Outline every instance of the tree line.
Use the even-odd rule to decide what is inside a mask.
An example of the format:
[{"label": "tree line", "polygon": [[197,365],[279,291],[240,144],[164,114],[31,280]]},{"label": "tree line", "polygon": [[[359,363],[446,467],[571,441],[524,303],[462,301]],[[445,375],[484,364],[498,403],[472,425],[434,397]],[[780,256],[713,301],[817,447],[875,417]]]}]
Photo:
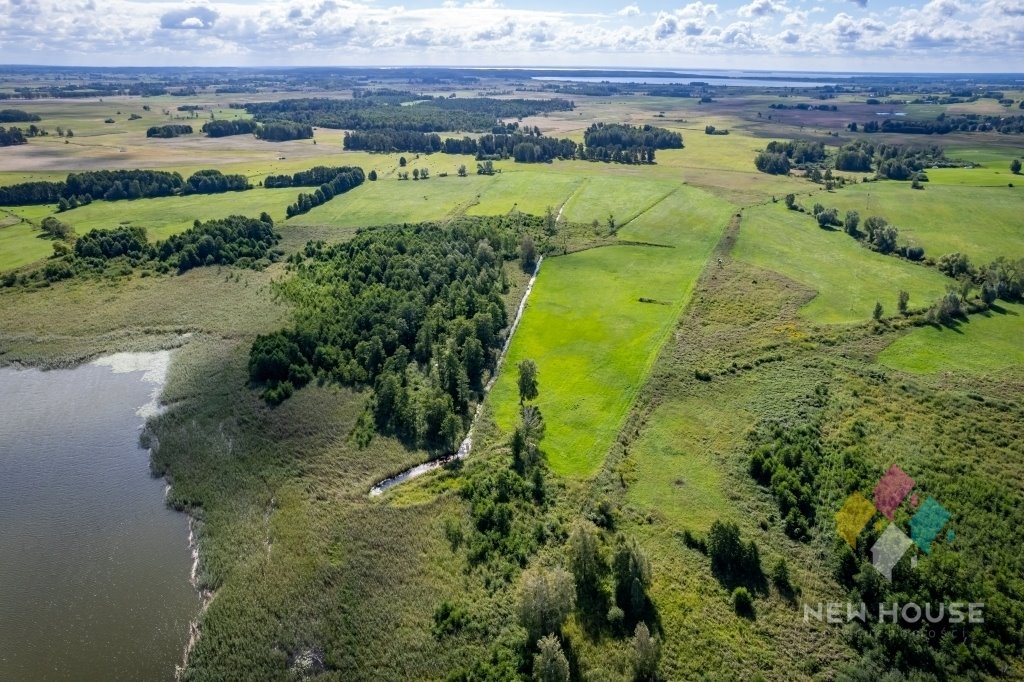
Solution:
[{"label": "tree line", "polygon": [[944,112],[933,120],[910,120],[887,118],[881,121],[870,121],[862,125],[863,132],[873,133],[936,134],[940,135],[955,132],[998,132],[1004,134],[1024,134],[1024,116],[1012,116],[969,114],[949,115]]},{"label": "tree line", "polygon": [[288,121],[270,121],[261,124],[256,127],[254,133],[258,139],[270,141],[284,141],[300,139],[309,139],[313,138],[313,127],[308,124],[299,123]]},{"label": "tree line", "polygon": [[288,218],[303,214],[316,207],[362,184],[365,179],[364,171],[358,167],[341,167],[333,170],[337,171],[331,179],[323,183],[313,193],[299,193],[296,202],[287,207],[286,214]]},{"label": "tree line", "polygon": [[280,239],[269,214],[264,213],[257,219],[237,215],[205,222],[195,221],[192,227],[181,233],[154,243],[149,243],[144,227],[123,225],[110,229],[95,229],[77,237],[69,226],[52,217],[43,220],[43,230],[54,239],[54,256],[34,271],[20,275],[10,272],[3,279],[3,286],[12,286],[17,283],[28,284],[41,281],[54,282],[89,273],[115,272],[119,274],[130,273],[133,268],[148,268],[164,274],[173,270],[181,273],[196,267],[214,265],[235,265],[247,267],[258,267],[277,258],[279,253],[273,249]]},{"label": "tree line", "polygon": [[678,133],[648,125],[640,127],[620,124],[601,124],[590,128],[584,145],[564,137],[560,139],[542,135],[538,128],[520,129],[517,123],[496,127],[494,131],[477,137],[448,138],[442,139],[438,134],[404,130],[386,129],[346,132],[343,145],[345,149],[379,152],[406,152],[460,154],[474,155],[478,161],[511,159],[521,163],[549,162],[555,159],[576,159],[633,164],[655,162],[655,148],[682,148],[682,136]]},{"label": "tree line", "polygon": [[285,120],[306,125],[351,130],[387,129],[424,132],[460,131],[489,132],[500,118],[520,118],[547,112],[573,110],[573,102],[562,99],[534,100],[518,99],[502,100],[490,98],[440,98],[405,106],[379,101],[373,97],[360,97],[349,100],[319,98],[283,100],[276,102],[246,104],[244,109],[258,121],[265,122]]},{"label": "tree line", "polygon": [[60,211],[72,209],[99,199],[110,201],[171,196],[179,194],[200,194],[239,191],[251,188],[247,180],[243,175],[224,175],[216,170],[202,170],[190,176],[187,183],[178,172],[143,170],[102,170],[69,174],[64,182],[27,182],[0,188],[0,205],[10,206],[23,205],[35,205],[57,203]]},{"label": "tree line", "polygon": [[182,189],[182,194],[207,194],[222,193],[230,191],[243,191],[252,188],[245,175],[238,174],[224,175],[221,171],[212,169],[198,171],[187,179]]},{"label": "tree line", "polygon": [[0,123],[38,122],[42,119],[39,115],[30,113],[17,109],[2,109],[0,112]]}]

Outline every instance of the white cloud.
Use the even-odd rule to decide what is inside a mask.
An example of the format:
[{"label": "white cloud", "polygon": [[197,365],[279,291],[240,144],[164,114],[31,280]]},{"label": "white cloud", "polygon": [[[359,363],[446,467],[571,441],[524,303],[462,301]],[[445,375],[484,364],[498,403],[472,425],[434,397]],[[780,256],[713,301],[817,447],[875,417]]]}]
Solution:
[{"label": "white cloud", "polygon": [[741,6],[737,11],[738,16],[746,18],[758,18],[765,17],[787,10],[786,6],[782,3],[771,0],[752,0],[749,4]]},{"label": "white cloud", "polygon": [[894,57],[910,57],[917,66],[931,59],[960,69],[969,57],[996,68],[1024,62],[1024,0],[912,0],[912,4],[886,12],[884,23],[875,13],[783,0],[752,0],[730,12],[699,0],[670,11],[642,14],[639,4],[629,4],[617,11],[515,9],[513,0],[463,0],[413,9],[378,0],[251,0],[247,3],[223,0],[103,0],[73,0],[74,12],[69,14],[65,0],[0,0],[0,63],[159,64],[373,64],[390,63],[535,64],[622,64],[675,66],[721,55],[723,66],[745,63],[768,66],[776,55],[835,59],[835,65],[858,69],[858,59],[874,59],[882,68],[891,65]]}]

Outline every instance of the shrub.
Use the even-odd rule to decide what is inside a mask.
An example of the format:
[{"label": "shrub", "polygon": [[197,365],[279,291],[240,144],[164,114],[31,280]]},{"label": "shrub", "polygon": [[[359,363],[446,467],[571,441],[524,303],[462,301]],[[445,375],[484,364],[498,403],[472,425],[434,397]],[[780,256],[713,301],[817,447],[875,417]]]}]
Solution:
[{"label": "shrub", "polygon": [[736,613],[741,616],[748,617],[752,616],[754,612],[752,598],[746,587],[741,586],[735,588],[732,593],[732,602]]}]

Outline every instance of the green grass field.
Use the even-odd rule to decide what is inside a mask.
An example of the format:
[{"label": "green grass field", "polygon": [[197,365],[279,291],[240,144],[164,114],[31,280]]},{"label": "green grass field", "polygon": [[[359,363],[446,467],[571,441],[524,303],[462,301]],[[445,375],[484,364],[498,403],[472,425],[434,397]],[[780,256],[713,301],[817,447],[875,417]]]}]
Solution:
[{"label": "green grass field", "polygon": [[950,280],[933,269],[871,251],[843,232],[822,230],[810,215],[787,210],[782,203],[755,207],[745,212],[735,252],[736,257],[760,267],[778,272],[817,291],[817,295],[801,312],[815,322],[834,324],[861,322],[870,319],[875,303],[881,302],[887,314],[895,313],[899,290],[909,292],[911,308],[928,306],[945,292]]},{"label": "green grass field", "polygon": [[751,419],[734,410],[724,410],[699,398],[689,398],[662,404],[651,414],[648,426],[632,446],[635,482],[628,490],[627,499],[652,513],[656,513],[678,529],[689,529],[694,532],[706,532],[714,520],[733,516],[734,510],[728,498],[721,463],[716,461],[714,453],[735,446],[735,441],[746,429]]},{"label": "green grass field", "polygon": [[[814,199],[825,206],[839,208],[841,216],[847,210],[858,210],[862,221],[872,215],[883,216],[899,228],[901,241],[922,246],[927,256],[935,258],[957,251],[968,255],[977,266],[1000,256],[1015,258],[1024,257],[1024,224],[1018,219],[1024,212],[1024,181],[1019,187],[1009,188],[1005,185],[994,187],[944,185],[929,181],[923,190],[913,190],[907,182],[884,181],[854,185],[833,193],[816,195]],[[943,169],[951,173],[971,173],[975,171],[958,169]],[[929,178],[936,178],[938,171],[929,171]],[[813,200],[801,200],[808,208]]]},{"label": "green grass field", "polygon": [[[687,300],[707,257],[729,219],[730,206],[701,192],[681,187],[667,199],[620,231],[621,239],[645,239],[675,247],[610,246],[550,259],[545,263],[506,362],[509,369],[501,375],[489,399],[499,426],[508,429],[514,424],[518,407],[515,364],[525,357],[537,361],[540,377],[540,396],[537,403],[546,417],[547,435],[543,446],[555,473],[578,477],[591,476],[598,468],[669,330]],[[640,298],[654,299],[655,303],[640,303]]]},{"label": "green grass field", "polygon": [[1012,370],[1018,373],[1024,365],[1024,305],[999,303],[997,310],[974,316],[952,328],[944,327],[925,327],[916,329],[896,340],[878,355],[878,361],[886,366],[918,374],[942,372],[991,373]]}]

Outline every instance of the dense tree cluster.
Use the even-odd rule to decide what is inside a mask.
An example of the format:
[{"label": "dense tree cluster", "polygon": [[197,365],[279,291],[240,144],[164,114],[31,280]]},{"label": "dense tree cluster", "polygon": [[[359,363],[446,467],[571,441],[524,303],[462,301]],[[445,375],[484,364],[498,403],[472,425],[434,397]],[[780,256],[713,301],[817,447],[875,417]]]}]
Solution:
[{"label": "dense tree cluster", "polygon": [[856,141],[840,147],[837,153],[835,161],[835,166],[837,170],[852,172],[870,172],[872,168],[872,162],[874,154],[874,147],[868,143],[861,141]]},{"label": "dense tree cluster", "polygon": [[247,104],[245,109],[259,121],[286,120],[309,125],[350,130],[386,129],[425,132],[433,132],[461,130],[479,132],[490,131],[500,118],[519,118],[546,112],[572,110],[572,102],[562,99],[543,100],[476,98],[441,98],[404,106],[384,98],[365,96],[346,100],[320,98],[308,99],[290,99],[277,102]]},{"label": "dense tree cluster", "polygon": [[220,137],[247,134],[253,134],[256,132],[258,125],[255,121],[248,119],[237,119],[235,120],[214,120],[207,122],[202,126],[201,131],[210,137]]},{"label": "dense tree cluster", "polygon": [[284,141],[302,139],[311,139],[313,136],[313,127],[308,124],[299,123],[287,121],[268,121],[257,126],[255,130],[256,137],[263,140],[272,141]]},{"label": "dense tree cluster", "polygon": [[826,152],[822,142],[795,141],[777,141],[773,140],[766,145],[765,152],[772,154],[783,154],[795,165],[799,166],[805,164],[823,162],[826,158]]},{"label": "dense tree cluster", "polygon": [[148,127],[146,134],[148,138],[172,138],[193,133],[193,129],[191,125],[179,124],[167,124],[165,125]]},{"label": "dense tree cluster", "polygon": [[26,112],[22,110],[14,109],[2,109],[0,112],[0,123],[39,122],[41,119],[39,115]]},{"label": "dense tree cluster", "polygon": [[820,443],[820,431],[816,420],[805,418],[792,423],[778,422],[761,425],[751,437],[753,449],[749,465],[751,475],[759,482],[770,489],[778,504],[785,531],[790,537],[799,540],[807,540],[810,527],[814,524],[816,491],[814,483],[822,458]]},{"label": "dense tree cluster", "polygon": [[792,167],[788,156],[784,153],[761,151],[755,158],[755,167],[761,172],[769,174],[782,175],[788,175]]},{"label": "dense tree cluster", "polygon": [[124,256],[140,258],[145,256],[150,248],[144,228],[124,225],[112,229],[94,229],[79,237],[76,241],[74,247],[74,254],[78,257],[84,259],[93,259],[108,260]]},{"label": "dense tree cluster", "polygon": [[[343,148],[347,150],[361,150],[381,153],[392,152],[405,152],[430,153],[442,151],[443,145],[441,138],[435,133],[427,133],[409,130],[387,129],[374,129],[362,131],[354,130],[346,132],[343,141]],[[465,138],[474,142],[471,138]]]},{"label": "dense tree cluster", "polygon": [[296,172],[292,175],[278,175],[268,176],[264,182],[266,188],[279,188],[313,186],[318,186],[329,182],[342,173],[347,173],[353,170],[353,166],[333,167],[317,166],[308,170]]},{"label": "dense tree cluster", "polygon": [[272,256],[271,250],[280,240],[270,216],[264,213],[257,219],[237,215],[201,223],[197,221],[188,230],[153,244],[149,243],[143,228],[123,225],[112,229],[91,231],[81,236],[75,241],[72,253],[59,260],[74,272],[90,269],[101,270],[111,261],[124,258],[133,266],[152,265],[160,272],[167,272],[173,268],[180,272],[204,265],[226,265],[235,264],[248,266]]},{"label": "dense tree cluster", "polygon": [[680,133],[651,125],[635,126],[624,124],[613,124],[597,123],[588,127],[583,135],[587,147],[650,148],[657,149],[678,149],[683,147],[683,139]]},{"label": "dense tree cluster", "polygon": [[265,396],[273,403],[317,376],[346,384],[366,384],[375,387],[371,413],[378,429],[423,446],[451,451],[457,444],[472,401],[479,398],[486,370],[493,367],[507,322],[502,296],[507,287],[503,264],[515,256],[525,218],[466,218],[450,224],[426,224],[365,230],[348,243],[329,246],[311,242],[304,251],[307,258],[285,289],[297,307],[294,327],[257,339],[250,354],[250,379],[266,387]]},{"label": "dense tree cluster", "polygon": [[0,125],[0,147],[17,145],[26,143],[27,141],[23,132],[20,128],[16,127],[5,128]]},{"label": "dense tree cluster", "polygon": [[281,238],[274,228],[274,222],[268,214],[262,213],[258,219],[237,215],[201,223],[197,220],[192,227],[161,242],[157,242],[153,249],[157,258],[160,262],[177,268],[179,272],[206,265],[251,265],[272,255],[271,251]]},{"label": "dense tree cluster", "polygon": [[305,213],[313,208],[329,201],[336,196],[344,193],[362,184],[365,179],[363,169],[356,167],[342,167],[330,169],[322,167],[318,167],[306,172],[312,175],[303,182],[296,183],[296,178],[304,174],[300,173],[293,177],[293,183],[302,185],[311,184],[308,180],[320,177],[323,171],[334,171],[329,180],[325,179],[318,189],[311,193],[300,193],[295,203],[289,206],[286,211],[288,218]]},{"label": "dense tree cluster", "polygon": [[225,175],[218,170],[209,169],[198,171],[189,177],[183,186],[182,194],[211,194],[232,191],[242,191],[252,188],[245,175],[237,174]]}]

